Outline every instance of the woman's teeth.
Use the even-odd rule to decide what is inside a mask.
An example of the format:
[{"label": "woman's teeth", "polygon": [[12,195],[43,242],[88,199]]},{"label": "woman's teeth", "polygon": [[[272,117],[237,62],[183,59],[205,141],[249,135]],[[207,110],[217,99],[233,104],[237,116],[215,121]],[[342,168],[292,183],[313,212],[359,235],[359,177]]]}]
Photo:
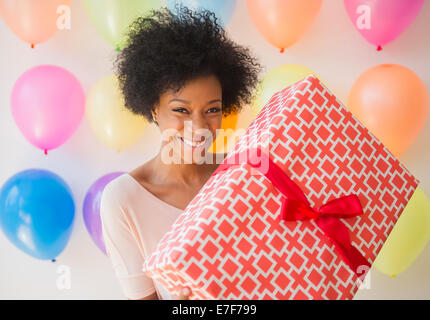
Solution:
[{"label": "woman's teeth", "polygon": [[182,137],[180,137],[181,141],[188,145],[189,146],[194,147],[198,147],[202,146],[205,142],[205,140],[198,142],[191,141],[187,140]]}]

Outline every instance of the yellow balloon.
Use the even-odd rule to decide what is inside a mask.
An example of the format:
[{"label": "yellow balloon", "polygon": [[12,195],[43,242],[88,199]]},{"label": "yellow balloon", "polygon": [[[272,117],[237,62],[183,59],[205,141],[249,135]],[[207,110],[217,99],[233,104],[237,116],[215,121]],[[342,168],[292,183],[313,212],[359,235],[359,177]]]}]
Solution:
[{"label": "yellow balloon", "polygon": [[273,69],[268,72],[260,81],[256,89],[256,92],[253,98],[252,107],[254,117],[259,113],[264,106],[268,103],[270,99],[276,92],[280,91],[289,86],[301,80],[310,74],[316,75],[315,72],[308,68],[307,67],[295,64],[287,64]]},{"label": "yellow balloon", "polygon": [[146,15],[153,9],[158,9],[160,5],[159,0],[83,0],[84,7],[88,15],[96,28],[105,40],[112,44],[118,51],[126,46],[126,36],[129,26],[137,17]]},{"label": "yellow balloon", "polygon": [[105,145],[114,150],[118,151],[123,150],[137,142],[143,133],[149,122],[142,116],[134,114],[125,107],[124,103],[124,99],[119,87],[119,83],[116,75],[112,74],[103,78],[96,83],[88,94],[86,101],[86,117],[92,130],[95,134]]},{"label": "yellow balloon", "polygon": [[221,129],[212,145],[208,150],[208,152],[215,153],[226,153],[234,146],[234,142],[235,141],[231,142],[235,135],[236,126],[238,121],[238,113],[234,113],[222,118],[222,122]]},{"label": "yellow balloon", "polygon": [[391,232],[374,262],[375,268],[381,272],[393,277],[407,269],[419,255],[426,245],[430,238],[430,200],[420,188],[417,188],[411,198]]}]

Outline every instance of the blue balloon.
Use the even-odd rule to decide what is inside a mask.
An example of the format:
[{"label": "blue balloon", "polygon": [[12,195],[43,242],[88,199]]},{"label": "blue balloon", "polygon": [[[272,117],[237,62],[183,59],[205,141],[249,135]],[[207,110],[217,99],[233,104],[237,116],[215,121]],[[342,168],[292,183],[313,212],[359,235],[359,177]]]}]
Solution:
[{"label": "blue balloon", "polygon": [[206,9],[214,12],[216,16],[219,20],[219,24],[223,27],[227,25],[231,18],[234,12],[236,5],[236,0],[166,0],[167,4],[169,10],[176,14],[176,7],[175,9],[176,4],[182,4],[193,10]]},{"label": "blue balloon", "polygon": [[52,260],[60,254],[66,246],[71,234],[75,212],[75,204],[69,187],[63,179],[50,171],[39,169],[29,169],[18,173],[7,180],[0,191],[0,226],[8,239],[17,247],[29,255],[42,260],[48,259]]}]

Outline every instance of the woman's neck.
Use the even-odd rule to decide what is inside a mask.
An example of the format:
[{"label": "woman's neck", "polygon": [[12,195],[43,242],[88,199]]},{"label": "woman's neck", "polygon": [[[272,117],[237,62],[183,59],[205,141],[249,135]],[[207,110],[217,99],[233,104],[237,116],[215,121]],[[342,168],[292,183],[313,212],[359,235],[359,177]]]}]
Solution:
[{"label": "woman's neck", "polygon": [[185,186],[183,187],[193,187],[202,183],[207,180],[208,168],[209,163],[204,162],[200,164],[196,163],[183,163],[183,161],[177,161],[180,163],[175,163],[175,161],[164,161],[162,152],[159,152],[151,161],[153,183],[160,185],[161,184],[167,184],[172,183]]}]

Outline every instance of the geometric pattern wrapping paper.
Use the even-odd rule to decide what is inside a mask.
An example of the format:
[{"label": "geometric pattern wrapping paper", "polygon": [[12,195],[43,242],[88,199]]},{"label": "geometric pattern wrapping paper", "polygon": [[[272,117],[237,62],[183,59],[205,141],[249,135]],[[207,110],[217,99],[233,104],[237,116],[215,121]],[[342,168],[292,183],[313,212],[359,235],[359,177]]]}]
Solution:
[{"label": "geometric pattern wrapping paper", "polygon": [[[179,286],[188,285],[192,290],[191,299],[352,299],[359,287],[358,277],[343,260],[333,244],[312,219],[300,221],[278,221],[283,196],[264,175],[256,173],[248,164],[243,163],[211,177],[160,241],[156,249],[144,262],[143,271],[166,287],[173,294],[179,294]],[[310,75],[302,80],[274,94],[250,125],[224,160],[249,148],[260,148],[266,151],[270,158],[303,192],[313,208],[319,207],[331,200],[350,194],[358,195],[364,213],[359,216],[340,219],[348,229],[352,244],[371,265],[418,185],[419,181],[404,167],[372,133],[368,131],[324,85],[316,76]]]}]

